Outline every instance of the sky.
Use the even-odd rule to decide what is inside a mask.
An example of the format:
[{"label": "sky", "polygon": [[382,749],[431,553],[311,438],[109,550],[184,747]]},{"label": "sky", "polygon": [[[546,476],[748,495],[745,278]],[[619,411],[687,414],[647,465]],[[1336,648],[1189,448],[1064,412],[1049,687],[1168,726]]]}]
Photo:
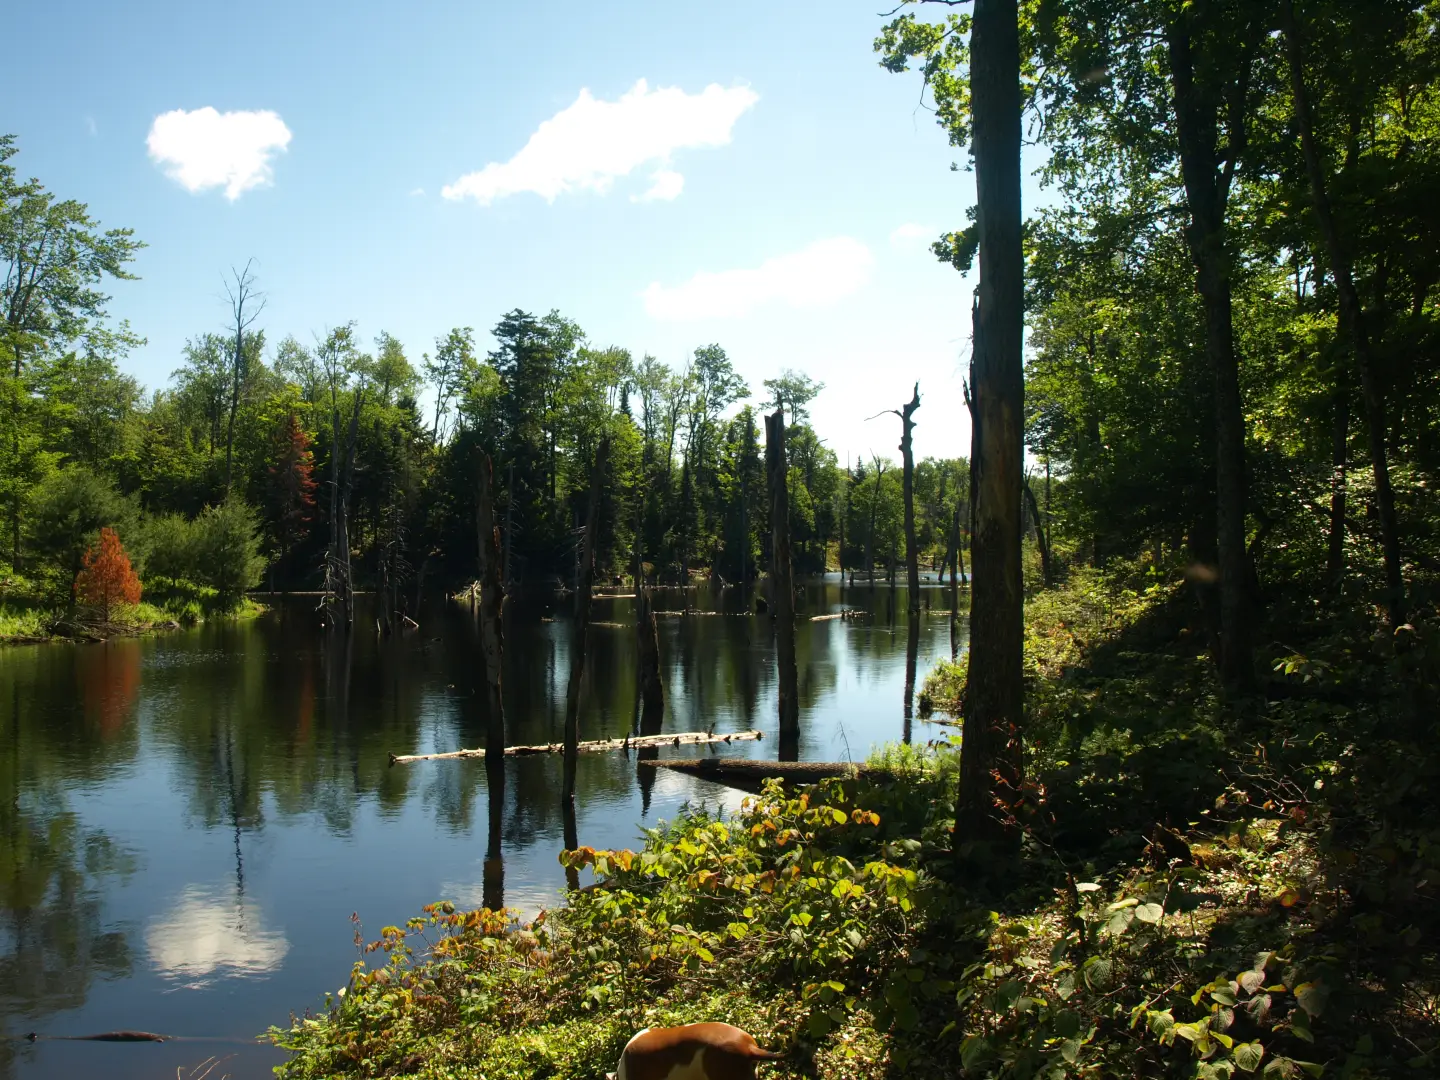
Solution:
[{"label": "sky", "polygon": [[[793,367],[826,384],[810,410],[817,432],[841,460],[898,455],[899,417],[874,414],[903,405],[919,381],[916,456],[967,455],[970,441],[960,382],[968,360],[971,281],[932,256],[929,242],[964,223],[974,179],[922,103],[919,75],[884,72],[871,48],[886,5],[854,0],[699,5],[601,2],[582,4],[252,2],[245,5],[49,0],[10,12],[6,32],[34,46],[11,51],[0,128],[19,137],[15,167],[62,197],[84,201],[104,227],[130,227],[147,246],[133,265],[141,281],[113,283],[110,311],[147,340],[121,365],[150,389],[165,385],[189,337],[225,327],[225,276],[250,260],[267,303],[258,323],[271,347],[288,334],[309,345],[331,327],[355,319],[362,341],[386,331],[402,341],[413,364],[454,326],[472,326],[482,352],[504,311],[558,311],[579,323],[595,347],[617,345],[680,368],[697,347],[720,343],[760,401],[763,380]],[[1026,175],[1027,210],[1044,197]]]}]

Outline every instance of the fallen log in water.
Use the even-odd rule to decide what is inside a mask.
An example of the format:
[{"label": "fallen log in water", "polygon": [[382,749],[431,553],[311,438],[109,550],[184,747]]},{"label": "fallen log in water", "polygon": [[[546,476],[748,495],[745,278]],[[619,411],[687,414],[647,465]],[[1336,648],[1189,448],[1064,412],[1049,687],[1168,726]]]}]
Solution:
[{"label": "fallen log in water", "polygon": [[[679,745],[724,743],[759,740],[763,737],[761,731],[752,730],[725,734],[698,732],[634,736],[579,742],[576,747],[579,752],[594,752]],[[429,754],[409,755],[390,754],[390,765],[407,764],[415,761],[484,758],[486,751],[482,748]],[[545,744],[509,746],[504,749],[505,756],[516,756],[546,753],[561,753],[564,748],[563,742]]]},{"label": "fallen log in water", "polygon": [[765,779],[778,778],[788,784],[808,784],[833,777],[890,781],[897,778],[891,770],[846,762],[778,762],[743,759],[712,759],[641,760],[638,764],[643,767],[666,768],[712,781],[730,787],[754,793],[761,792]]}]

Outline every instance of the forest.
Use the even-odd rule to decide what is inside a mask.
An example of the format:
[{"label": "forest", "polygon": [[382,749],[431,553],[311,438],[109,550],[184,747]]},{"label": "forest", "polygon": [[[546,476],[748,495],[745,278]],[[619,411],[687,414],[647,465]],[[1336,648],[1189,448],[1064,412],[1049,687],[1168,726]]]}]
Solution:
[{"label": "forest", "polygon": [[[978,193],[931,250],[976,299],[954,319],[967,335],[970,443],[943,460],[908,461],[908,424],[926,389],[873,421],[895,430],[899,458],[841,463],[810,426],[808,407],[824,389],[823,360],[747,387],[720,343],[671,362],[596,343],[562,313],[504,312],[483,355],[471,326],[444,331],[418,360],[384,332],[341,322],[308,341],[266,338],[261,283],[247,264],[229,269],[230,324],[195,330],[169,386],[147,393],[121,371],[137,333],[107,319],[105,290],[124,287],[139,240],[19,176],[17,142],[3,141],[4,383],[0,478],[11,565],[4,625],[68,627],[116,536],[148,592],[169,602],[232,610],[248,589],[374,590],[395,615],[418,612],[420,594],[480,582],[483,626],[528,587],[575,593],[582,667],[591,583],[767,582],[783,670],[791,578],[837,570],[870,583],[945,571],[966,585],[967,651],[928,673],[921,707],[954,720],[950,737],[876,750],[867,772],[797,791],[774,780],[735,817],[691,809],[631,851],[566,843],[561,862],[595,881],[529,924],[440,900],[407,925],[386,927],[324,1011],[270,1031],[292,1053],[285,1076],[602,1075],[633,1031],[711,1010],[788,1049],[777,1075],[1067,1077],[1425,1077],[1440,1069],[1435,730],[1440,676],[1440,5],[1422,0],[907,0],[886,16],[872,45],[882,68],[916,82]],[[1024,216],[1021,144],[1039,144],[1053,206]],[[498,633],[481,646],[499,716]],[[572,666],[569,739],[582,683]]]},{"label": "forest", "polygon": [[[675,366],[613,346],[597,347],[562,313],[506,312],[492,328],[496,347],[481,356],[472,327],[451,328],[414,362],[383,329],[368,346],[353,320],[302,343],[292,335],[271,343],[260,325],[265,300],[250,266],[231,272],[232,326],[198,331],[189,339],[168,386],[148,392],[120,369],[139,336],[107,319],[102,285],[125,279],[139,243],[124,229],[103,231],[81,204],[53,197],[38,181],[19,182],[14,138],[4,141],[6,423],[3,486],[12,582],[29,581],[28,600],[61,607],[100,528],[114,529],[141,579],[165,597],[229,608],[250,588],[317,590],[325,586],[342,527],[352,587],[371,590],[384,581],[409,610],[424,589],[451,590],[476,579],[475,474],[481,454],[495,463],[497,512],[505,523],[505,587],[573,587],[595,449],[610,438],[595,566],[605,580],[642,562],[648,582],[675,584],[703,571],[733,582],[753,581],[765,564],[770,521],[757,410],[786,409],[791,523],[797,572],[877,567],[892,578],[906,557],[900,468],[886,457],[842,467],[808,424],[808,406],[824,384],[788,369],[752,394],[719,344],[705,345]],[[918,540],[930,560],[947,558],[957,508],[965,510],[968,472],[958,460],[914,462]]]}]

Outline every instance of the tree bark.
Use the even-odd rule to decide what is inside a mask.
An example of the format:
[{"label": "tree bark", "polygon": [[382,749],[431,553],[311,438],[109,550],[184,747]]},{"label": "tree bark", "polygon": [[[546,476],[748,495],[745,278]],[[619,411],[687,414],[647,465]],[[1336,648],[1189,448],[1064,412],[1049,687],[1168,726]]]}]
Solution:
[{"label": "tree bark", "polygon": [[586,527],[583,543],[581,569],[576,595],[575,628],[572,646],[564,736],[564,763],[562,787],[562,802],[573,805],[576,775],[579,715],[591,608],[591,594],[593,581],[595,540],[599,524],[602,479],[609,453],[609,440],[607,436],[602,438],[596,450],[592,471]]},{"label": "tree bark", "polygon": [[1375,374],[1374,358],[1367,320],[1354,283],[1352,259],[1340,235],[1328,194],[1324,169],[1314,131],[1304,70],[1304,49],[1291,0],[1285,0],[1284,13],[1292,91],[1315,214],[1329,258],[1339,297],[1341,332],[1349,338],[1360,377],[1381,533],[1391,626],[1398,626],[1406,621],[1406,601],[1393,490],[1388,469],[1384,396]]},{"label": "tree bark", "polygon": [[[1246,498],[1245,426],[1232,324],[1231,255],[1226,241],[1225,216],[1229,184],[1241,147],[1246,80],[1242,75],[1231,102],[1229,156],[1222,173],[1217,148],[1218,132],[1217,93],[1213,88],[1196,85],[1190,23],[1195,9],[1186,7],[1166,29],[1182,172],[1191,221],[1185,232],[1204,312],[1207,357],[1212,372],[1215,420],[1217,506],[1216,521],[1220,599],[1219,669],[1222,681],[1231,694],[1246,694],[1254,690],[1255,678],[1250,624],[1249,567],[1246,539]],[[1249,59],[1240,60],[1242,70],[1248,70]]]},{"label": "tree bark", "polygon": [[766,417],[766,450],[771,516],[772,538],[771,552],[772,612],[776,627],[778,682],[778,708],[781,737],[780,760],[793,760],[798,753],[798,682],[795,647],[793,578],[791,566],[787,477],[786,434],[783,409]]},{"label": "tree bark", "polygon": [[918,557],[914,510],[913,414],[920,406],[917,381],[914,388],[912,399],[899,413],[902,420],[902,438],[899,448],[902,455],[903,478],[904,523],[906,543],[908,601],[908,613],[912,616],[918,616],[920,608]]},{"label": "tree bark", "polygon": [[1023,269],[1020,154],[1021,138],[1018,13],[1017,0],[976,0],[971,43],[972,142],[977,186],[980,273],[972,366],[975,428],[971,630],[960,786],[955,826],[957,852],[966,843],[1010,842],[1019,838],[995,813],[996,803],[1013,804],[1020,777],[1019,740],[1023,722],[1023,598],[1020,507],[1023,421]]}]

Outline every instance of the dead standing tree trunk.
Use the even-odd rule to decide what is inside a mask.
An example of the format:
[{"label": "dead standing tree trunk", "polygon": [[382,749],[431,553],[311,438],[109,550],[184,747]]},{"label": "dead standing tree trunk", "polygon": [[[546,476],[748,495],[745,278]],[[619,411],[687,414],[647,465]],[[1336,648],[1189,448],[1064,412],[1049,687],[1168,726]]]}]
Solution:
[{"label": "dead standing tree trunk", "polygon": [[1052,584],[1052,570],[1051,555],[1043,520],[1035,497],[1027,477],[1023,482],[1023,493],[1030,510],[1042,565],[1042,577],[1043,585],[1047,590]]},{"label": "dead standing tree trunk", "polygon": [[[230,384],[226,438],[225,493],[228,499],[232,485],[232,474],[234,427],[241,392],[247,380],[249,362],[244,349],[244,334],[258,317],[266,304],[263,296],[255,292],[250,259],[242,272],[231,271],[235,281],[233,289],[227,285],[227,293],[231,304],[235,336]],[[247,305],[251,309],[247,315]]]},{"label": "dead standing tree trunk", "polygon": [[906,540],[907,562],[908,611],[912,618],[917,617],[920,611],[919,575],[918,562],[919,557],[915,526],[914,499],[913,414],[920,406],[917,381],[914,388],[912,400],[903,407],[899,414],[902,420],[902,439],[900,445],[903,467],[904,524]]},{"label": "dead standing tree trunk", "polygon": [[575,626],[572,648],[564,736],[565,745],[562,790],[562,803],[573,808],[576,778],[579,712],[584,673],[594,571],[594,555],[600,508],[602,479],[604,475],[609,452],[609,436],[602,438],[596,450],[592,471],[585,534],[583,540],[580,572],[576,593]]},{"label": "dead standing tree trunk", "polygon": [[795,760],[798,756],[799,726],[798,683],[795,645],[793,580],[790,551],[788,490],[787,485],[786,434],[783,409],[766,417],[766,458],[770,500],[772,539],[771,551],[772,613],[776,627],[778,682],[778,707],[780,730],[780,760]]},{"label": "dead standing tree trunk", "polygon": [[[354,476],[358,422],[365,392],[362,387],[355,389],[352,414],[345,443],[345,451],[341,452],[341,416],[338,406],[332,410],[333,433],[331,480],[331,539],[326,561],[326,600],[339,602],[340,610],[338,620],[348,632],[353,623],[353,591],[352,587],[348,511]],[[336,612],[330,610],[328,623],[333,628],[337,622]]]},{"label": "dead standing tree trunk", "polygon": [[996,814],[996,803],[1012,804],[1019,784],[1019,741],[1023,718],[1023,593],[1020,552],[1023,409],[1023,268],[1020,155],[1021,125],[1017,0],[976,0],[971,43],[971,90],[973,98],[973,148],[977,186],[980,274],[972,363],[975,431],[973,469],[972,604],[961,777],[956,811],[955,846],[1019,839]]}]

